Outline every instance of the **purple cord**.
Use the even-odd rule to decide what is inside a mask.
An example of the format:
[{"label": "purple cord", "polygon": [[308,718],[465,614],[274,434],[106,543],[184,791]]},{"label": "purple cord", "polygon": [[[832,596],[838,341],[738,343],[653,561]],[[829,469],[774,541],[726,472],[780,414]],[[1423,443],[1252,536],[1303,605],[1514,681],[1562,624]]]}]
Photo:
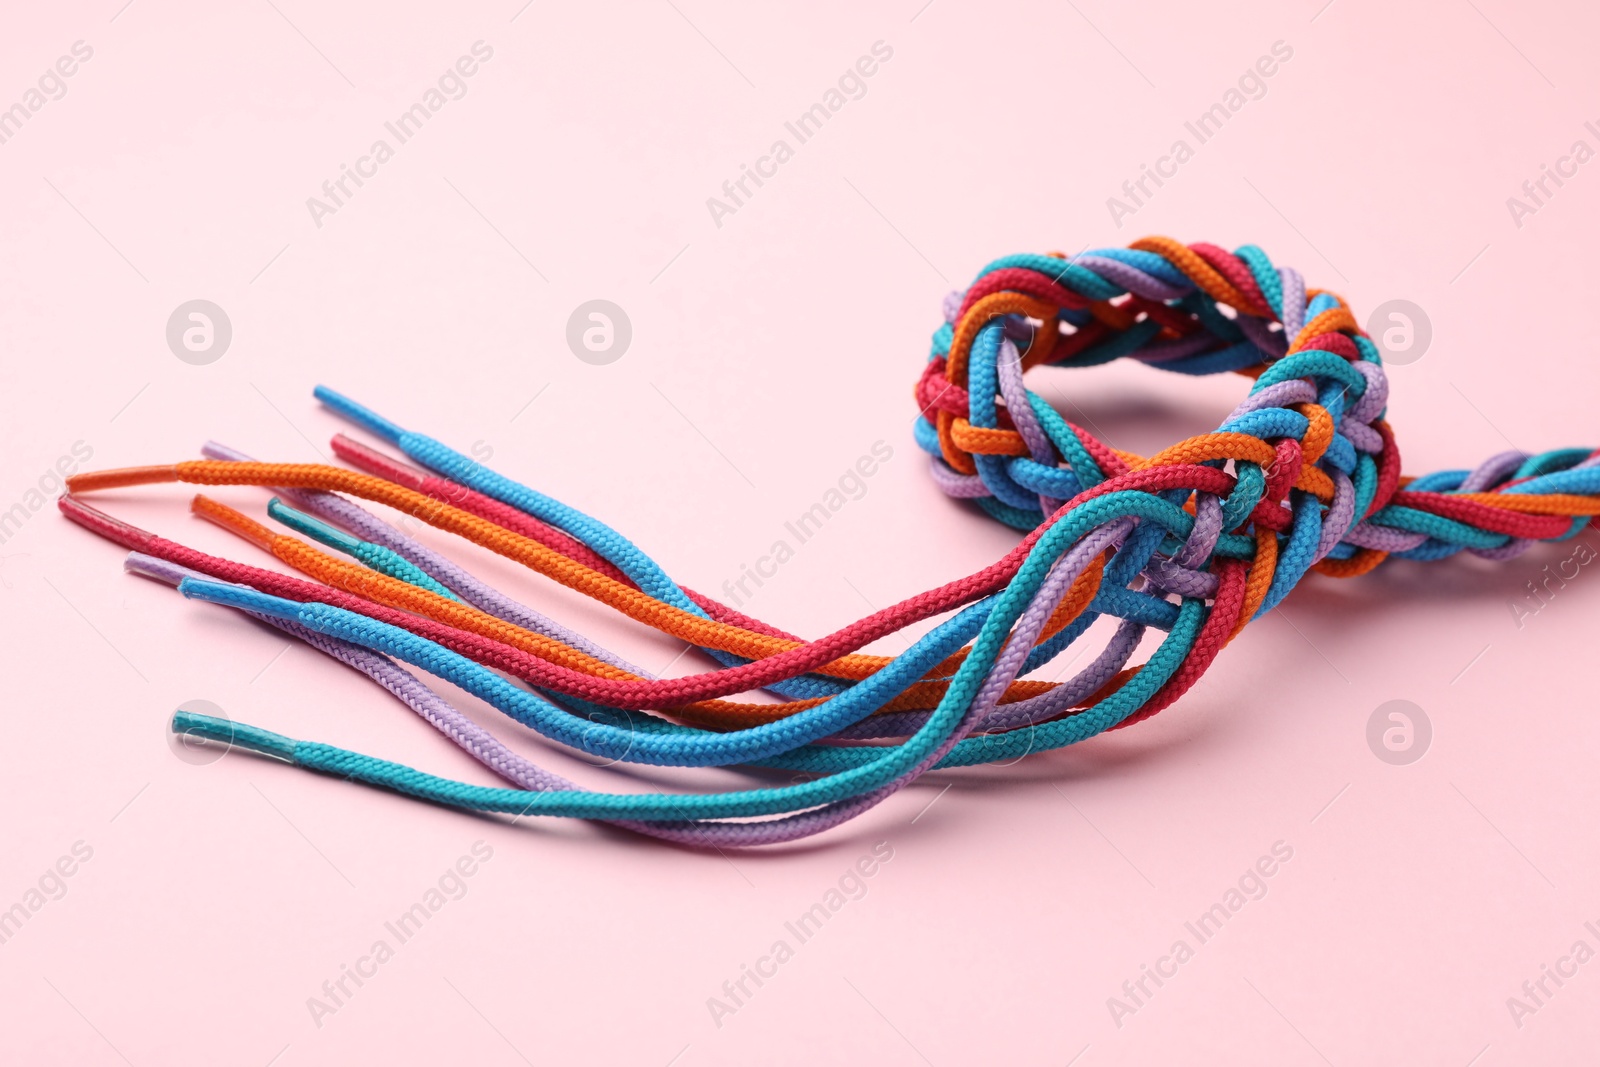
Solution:
[{"label": "purple cord", "polygon": [[[266,623],[372,678],[450,740],[503,779],[524,790],[544,792],[579,789],[575,783],[541,767],[514,752],[409,672],[387,657],[347,642],[317,633],[295,623],[249,611],[242,612]],[[781,843],[809,836],[840,824],[880,802],[887,791],[763,822],[596,820],[667,841],[688,845],[737,847]],[[185,578],[216,582],[209,576],[149,555],[133,551],[125,563],[126,570],[175,586]]]}]

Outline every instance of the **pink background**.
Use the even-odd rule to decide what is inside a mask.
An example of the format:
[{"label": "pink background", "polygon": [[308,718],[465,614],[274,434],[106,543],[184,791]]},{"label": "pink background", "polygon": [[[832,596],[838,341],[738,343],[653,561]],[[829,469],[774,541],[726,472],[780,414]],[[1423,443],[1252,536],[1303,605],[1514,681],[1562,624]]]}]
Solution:
[{"label": "pink background", "polygon": [[[325,381],[623,529],[686,584],[715,594],[881,438],[895,457],[747,606],[778,626],[812,636],[994,560],[1015,535],[937,493],[911,440],[911,392],[942,297],[998,254],[1121,244],[1147,233],[1262,247],[1365,312],[1392,298],[1424,307],[1435,335],[1421,360],[1392,368],[1392,415],[1410,473],[1473,464],[1499,449],[1596,445],[1593,265],[1600,163],[1588,164],[1519,228],[1505,202],[1600,119],[1594,9],[1580,4],[1445,3],[1015,4],[738,5],[733,3],[340,5],[115,1],[19,8],[0,37],[0,107],[16,101],[79,39],[94,55],[0,150],[0,411],[6,431],[0,509],[12,507],[80,440],[97,468],[190,458],[208,436],[267,459],[314,461],[340,424],[309,397]],[[1592,667],[1600,577],[1587,567],[1520,629],[1511,606],[1566,546],[1508,563],[1395,564],[1358,581],[1312,580],[1238,640],[1187,699],[1147,725],[1008,767],[936,775],[821,840],[758,854],[718,856],[652,845],[586,825],[480,818],[398,799],[235,753],[202,767],[175,757],[165,727],[177,704],[205,698],[236,719],[485,782],[479,769],[363,678],[257,625],[120,573],[121,554],[44,507],[0,547],[8,734],[0,765],[8,821],[0,856],[0,909],[19,901],[76,841],[93,854],[0,950],[0,1060],[13,1063],[296,1064],[357,1062],[922,1063],[1552,1064],[1586,1061],[1600,1032],[1600,962],[1589,962],[1519,1027],[1505,1002],[1600,924]],[[1149,450],[1217,424],[1244,386],[1117,367],[1032,378],[1126,449]],[[719,229],[704,204],[880,39],[894,50],[855,99]],[[494,56],[339,212],[314,226],[305,203],[479,39]],[[1120,229],[1105,203],[1281,39],[1294,57]],[[494,850],[454,900],[319,1027],[305,1005],[480,839]],[[715,1025],[706,1004],[880,841],[894,858],[736,1014]],[[1266,887],[1119,1027],[1107,1005],[1280,840],[1294,850]],[[655,670],[680,648],[480,552],[460,551],[476,572]],[[178,539],[259,564],[262,555],[185,515],[186,490],[162,486],[101,498],[107,509]],[[180,363],[163,338],[171,310],[194,297],[218,302],[233,321],[232,348],[207,367]],[[593,297],[625,307],[635,338],[619,362],[591,367],[566,349],[567,315]],[[1384,764],[1366,745],[1367,717],[1395,698],[1421,706],[1433,724],[1432,748],[1409,767]],[[601,771],[504,726],[512,745],[592,785],[699,787],[741,780],[723,772]],[[218,493],[259,516],[263,493]]]}]

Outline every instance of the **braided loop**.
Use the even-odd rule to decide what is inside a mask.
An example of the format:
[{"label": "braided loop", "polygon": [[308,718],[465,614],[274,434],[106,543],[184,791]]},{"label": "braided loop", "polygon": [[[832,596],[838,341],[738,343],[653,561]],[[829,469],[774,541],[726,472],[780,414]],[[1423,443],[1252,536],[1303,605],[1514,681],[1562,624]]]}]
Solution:
[{"label": "braided loop", "polygon": [[[1254,245],[1236,251],[1156,237],[1067,259],[1059,254],[1010,256],[991,263],[965,292],[951,294],[916,391],[918,444],[931,454],[934,479],[951,496],[970,500],[999,521],[1026,531],[1106,493],[1137,492],[1171,506],[1135,520],[1107,574],[1125,588],[1103,590],[1096,606],[1122,618],[1170,619],[1170,596],[1218,601],[1227,582],[1243,582],[1232,633],[1282,600],[1309,570],[1340,577],[1366,573],[1391,555],[1429,561],[1465,551],[1493,559],[1509,559],[1535,542],[1573,537],[1595,512],[1600,470],[1590,449],[1496,456],[1475,470],[1403,479],[1394,435],[1384,417],[1389,391],[1379,352],[1338,294],[1309,288],[1293,268],[1278,268]],[[1062,415],[1024,384],[1024,373],[1038,366],[1091,366],[1128,357],[1182,375],[1233,371],[1255,379],[1246,397],[1214,432],[1190,438],[1147,458],[1118,450]]]}]

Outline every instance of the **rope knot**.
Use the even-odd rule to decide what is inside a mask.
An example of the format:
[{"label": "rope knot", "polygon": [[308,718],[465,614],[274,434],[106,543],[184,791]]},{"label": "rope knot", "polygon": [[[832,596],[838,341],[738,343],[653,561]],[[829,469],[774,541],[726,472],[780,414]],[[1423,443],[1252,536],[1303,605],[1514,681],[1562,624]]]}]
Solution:
[{"label": "rope knot", "polygon": [[[1276,266],[1254,245],[1230,251],[1153,236],[1121,249],[1006,257],[989,264],[965,291],[950,294],[915,394],[921,414],[915,429],[941,488],[1016,529],[1038,531],[1107,494],[1136,493],[1161,504],[1134,515],[1127,505],[1105,510],[1105,525],[1132,520],[1109,553],[1107,574],[1145,598],[1217,599],[1224,560],[1248,566],[1241,622],[1271,608],[1311,569],[1342,577],[1366,572],[1392,554],[1430,560],[1464,550],[1500,559],[1524,550],[1537,538],[1568,536],[1584,525],[1586,511],[1520,488],[1515,479],[1594,466],[1595,456],[1579,450],[1530,458],[1517,453],[1496,457],[1474,472],[1447,473],[1404,485],[1394,436],[1384,418],[1389,390],[1379,352],[1340,295],[1308,288],[1298,271]],[[1236,373],[1254,380],[1245,397],[1214,432],[1189,438],[1148,457],[1121,451],[1060,413],[1024,383],[1037,366],[1088,367],[1127,357],[1178,374]]]}]

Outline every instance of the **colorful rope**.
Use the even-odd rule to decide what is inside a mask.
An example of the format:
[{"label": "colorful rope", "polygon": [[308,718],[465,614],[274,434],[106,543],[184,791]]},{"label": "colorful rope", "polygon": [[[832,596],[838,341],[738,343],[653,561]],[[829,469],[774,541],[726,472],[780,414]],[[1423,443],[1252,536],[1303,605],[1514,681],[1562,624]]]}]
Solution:
[{"label": "colorful rope", "polygon": [[[261,463],[212,443],[201,461],[75,475],[59,505],[70,519],[130,549],[129,570],[173,584],[187,597],[246,611],[371,677],[509,784],[494,788],[445,779],[363,754],[181,711],[172,729],[413,796],[474,810],[600,819],[671,841],[727,847],[795,840],[853,818],[931,769],[1014,760],[1146,719],[1184,694],[1250,620],[1272,609],[1311,571],[1340,578],[1367,573],[1390,556],[1433,561],[1464,551],[1495,560],[1577,535],[1600,510],[1600,452],[1502,453],[1477,468],[1406,480],[1385,414],[1388,389],[1379,354],[1346,305],[1249,245],[1234,252],[1151,237],[1119,250],[1009,257],[990,264],[965,292],[952,294],[917,388],[916,437],[941,488],[1028,534],[998,563],[807,642],[680,585],[619,532],[321,386],[315,393],[327,406],[402,453],[411,464],[338,434],[334,452],[357,468]],[[1254,379],[1246,397],[1218,428],[1147,458],[1116,450],[1062,416],[1024,383],[1037,366],[1092,367],[1124,356],[1184,375],[1235,371]],[[346,497],[383,505],[489,549],[707,653],[718,668],[660,680],[491,587]],[[791,784],[705,793],[597,793],[537,767],[461,714],[399,663],[454,683],[550,741],[596,758],[661,766],[771,768],[798,775]],[[166,481],[273,488],[266,515],[344,556],[335,556],[200,495],[192,509],[303,574],[302,579],[208,555],[119,521],[79,499],[96,490]],[[1118,620],[1104,649],[1065,683],[1026,681],[1105,616]],[[895,658],[861,653],[872,640],[947,615]],[[1165,634],[1144,664],[1127,665],[1149,630]],[[725,698],[766,689],[764,702]]]}]

